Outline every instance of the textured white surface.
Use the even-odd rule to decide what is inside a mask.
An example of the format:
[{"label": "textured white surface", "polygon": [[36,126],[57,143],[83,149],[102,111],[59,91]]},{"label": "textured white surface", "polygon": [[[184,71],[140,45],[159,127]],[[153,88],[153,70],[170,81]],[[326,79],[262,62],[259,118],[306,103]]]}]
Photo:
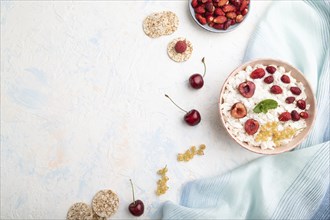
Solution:
[{"label": "textured white surface", "polygon": [[[67,2],[27,1],[6,2],[2,0],[1,5],[1,218],[24,219],[64,219],[69,208],[75,202],[90,202],[97,191],[108,188],[114,190],[120,198],[119,211],[112,217],[119,219],[132,217],[126,209],[131,200],[129,177],[134,181],[136,188],[136,197],[144,201],[146,207],[145,218],[158,217],[154,213],[162,202],[169,200],[179,203],[181,186],[188,181],[220,174],[259,156],[241,148],[231,140],[220,123],[217,104],[221,86],[228,74],[240,64],[249,38],[257,22],[270,2],[266,1],[255,1],[251,6],[251,11],[245,22],[234,31],[226,34],[217,34],[206,32],[196,25],[190,16],[186,1],[138,1],[122,2],[118,1],[100,2],[76,1]],[[142,31],[142,21],[149,13],[170,9],[180,17],[179,29],[172,35],[154,39],[147,37]],[[169,59],[166,52],[167,44],[176,37],[187,37],[195,47],[192,57],[185,63],[176,63]],[[182,122],[183,114],[164,97],[165,92],[186,109],[197,108],[202,116],[202,121],[197,127],[189,127]],[[188,163],[176,163],[176,154],[193,145],[203,144],[208,145],[204,157],[197,157]],[[203,67],[200,61],[204,55],[208,66],[204,87],[197,91],[187,87],[187,80],[192,73],[202,72]],[[159,197],[154,194],[158,177],[156,171],[167,164],[170,190],[163,196]]]}]

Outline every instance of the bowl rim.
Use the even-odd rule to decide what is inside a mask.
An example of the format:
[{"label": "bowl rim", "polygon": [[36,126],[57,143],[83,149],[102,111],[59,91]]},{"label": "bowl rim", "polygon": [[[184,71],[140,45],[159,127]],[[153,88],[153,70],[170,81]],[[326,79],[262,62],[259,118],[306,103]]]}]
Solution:
[{"label": "bowl rim", "polygon": [[231,25],[228,29],[224,30],[219,30],[209,26],[200,24],[196,18],[195,16],[194,9],[191,5],[192,0],[188,0],[188,9],[192,18],[198,26],[209,32],[214,33],[226,33],[230,32],[234,30],[239,26],[246,20],[248,15],[251,13],[250,9],[251,1],[249,2],[248,9],[248,13],[243,17],[245,17],[242,22],[238,23],[234,24],[236,25]]},{"label": "bowl rim", "polygon": [[[222,124],[229,135],[237,143],[242,147],[250,151],[258,154],[267,155],[274,155],[290,151],[300,145],[307,137],[310,133],[315,121],[317,110],[317,104],[316,99],[314,93],[310,84],[302,72],[291,64],[285,61],[279,59],[269,58],[256,58],[258,59],[253,59],[246,62],[240,65],[233,70],[228,76],[225,80],[222,86],[220,91],[220,95],[218,101],[218,109],[220,117]],[[267,149],[263,150],[259,147],[249,145],[245,144],[237,139],[228,129],[225,125],[225,121],[221,109],[222,99],[222,95],[229,80],[229,79],[237,74],[239,70],[245,69],[248,65],[252,64],[256,65],[257,63],[261,64],[269,62],[273,62],[274,65],[281,66],[287,66],[291,68],[291,72],[293,72],[292,70],[303,78],[304,82],[302,82],[305,87],[305,91],[309,90],[312,95],[310,104],[313,109],[308,110],[314,114],[309,114],[310,117],[306,120],[311,120],[310,125],[303,130],[307,129],[303,137],[299,139],[294,145],[287,147],[280,147],[275,150]],[[295,138],[299,137],[299,133]]]}]

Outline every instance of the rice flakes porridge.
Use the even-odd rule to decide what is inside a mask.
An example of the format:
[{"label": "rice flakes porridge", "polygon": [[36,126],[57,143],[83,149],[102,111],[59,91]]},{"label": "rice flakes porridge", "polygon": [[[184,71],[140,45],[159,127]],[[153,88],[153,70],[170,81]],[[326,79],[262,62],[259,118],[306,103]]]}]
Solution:
[{"label": "rice flakes porridge", "polygon": [[[239,71],[234,77],[230,77],[225,86],[220,107],[224,120],[225,126],[230,132],[234,136],[240,141],[262,149],[272,149],[288,143],[307,126],[305,119],[308,118],[308,110],[310,105],[306,103],[306,95],[304,85],[291,76],[291,71],[281,66],[266,66],[258,64],[253,67],[248,65],[244,70]],[[251,90],[255,91],[251,97]],[[263,107],[258,110],[257,105]],[[248,86],[247,82],[251,83]],[[267,110],[267,105],[270,106]],[[250,132],[251,129],[255,131]]]}]

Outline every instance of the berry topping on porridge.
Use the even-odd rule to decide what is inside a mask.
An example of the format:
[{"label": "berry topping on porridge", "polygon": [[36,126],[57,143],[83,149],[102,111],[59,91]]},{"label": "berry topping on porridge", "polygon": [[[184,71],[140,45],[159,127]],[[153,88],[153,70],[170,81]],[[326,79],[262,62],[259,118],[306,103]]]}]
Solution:
[{"label": "berry topping on porridge", "polygon": [[258,121],[257,121],[253,119],[248,119],[245,123],[244,127],[246,132],[248,135],[252,135],[256,133],[257,132],[259,128],[259,124]]},{"label": "berry topping on porridge", "polygon": [[235,118],[242,118],[246,116],[247,112],[246,108],[243,103],[239,102],[237,103],[235,103],[232,107],[231,112],[231,116]]},{"label": "berry topping on porridge", "polygon": [[273,149],[287,144],[307,126],[305,119],[309,118],[308,111],[311,105],[306,102],[307,97],[303,83],[296,80],[291,74],[291,69],[286,69],[282,66],[257,64],[254,66],[248,66],[243,70],[236,73],[236,75],[228,79],[224,87],[222,98],[222,102],[220,106],[225,125],[232,135],[242,142],[252,146],[259,147],[262,149]]},{"label": "berry topping on porridge", "polygon": [[245,81],[247,82],[240,83],[238,87],[238,89],[241,95],[247,98],[251,98],[254,94],[255,90],[255,85],[254,83],[250,81]]},{"label": "berry topping on porridge", "polygon": [[265,75],[265,70],[262,68],[258,68],[254,70],[250,75],[251,78],[254,79],[263,78]]}]

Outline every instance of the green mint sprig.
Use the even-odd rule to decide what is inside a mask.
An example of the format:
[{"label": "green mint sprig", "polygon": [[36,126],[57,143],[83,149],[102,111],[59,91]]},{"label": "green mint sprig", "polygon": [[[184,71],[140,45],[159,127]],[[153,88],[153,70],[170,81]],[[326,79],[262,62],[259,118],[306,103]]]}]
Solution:
[{"label": "green mint sprig", "polygon": [[253,111],[256,113],[262,113],[260,112],[267,113],[268,111],[268,110],[277,108],[278,107],[278,103],[275,100],[271,99],[266,99],[260,102],[254,107]]}]

